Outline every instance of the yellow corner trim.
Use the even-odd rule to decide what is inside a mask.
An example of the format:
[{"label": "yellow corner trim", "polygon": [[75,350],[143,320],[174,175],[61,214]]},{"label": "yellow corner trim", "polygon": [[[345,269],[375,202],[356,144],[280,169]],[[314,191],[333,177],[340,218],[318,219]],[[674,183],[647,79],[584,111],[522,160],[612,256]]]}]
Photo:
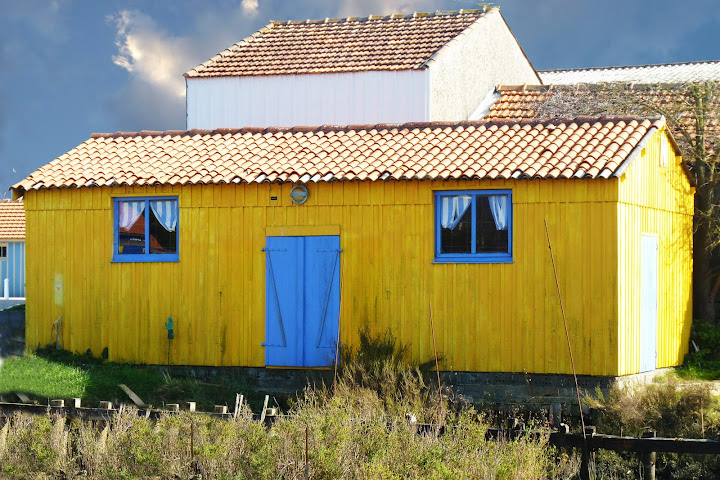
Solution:
[{"label": "yellow corner trim", "polygon": [[340,235],[340,225],[298,225],[294,226],[266,226],[266,236],[312,236],[335,235]]}]

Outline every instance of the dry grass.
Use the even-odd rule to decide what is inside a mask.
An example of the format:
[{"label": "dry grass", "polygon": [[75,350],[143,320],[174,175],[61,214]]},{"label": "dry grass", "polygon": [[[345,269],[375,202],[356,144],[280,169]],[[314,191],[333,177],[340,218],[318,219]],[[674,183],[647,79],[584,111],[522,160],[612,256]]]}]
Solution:
[{"label": "dry grass", "polygon": [[[306,390],[289,411],[268,429],[252,419],[248,409],[235,421],[226,421],[200,414],[168,415],[155,422],[137,416],[137,411],[127,410],[112,418],[107,426],[89,423],[68,422],[62,417],[16,415],[10,419],[0,438],[0,476],[15,478],[61,477],[66,478],[217,478],[288,479],[305,478],[307,444],[307,463],[312,479],[514,479],[569,478],[577,472],[577,462],[555,453],[547,444],[546,438],[535,439],[525,438],[510,442],[485,442],[487,424],[469,404],[439,397],[437,391],[427,387],[419,367],[406,362],[402,348],[395,344],[391,336],[368,340],[363,350],[345,355],[339,383],[332,387]],[[426,435],[418,435],[408,416],[435,424]]]},{"label": "dry grass", "polygon": [[89,423],[67,423],[63,417],[15,415],[9,422],[0,441],[0,475],[9,478],[36,478],[41,474],[71,478],[82,475],[88,478],[190,478],[200,474],[204,478],[304,478],[306,430],[308,441],[308,462],[312,479],[359,478],[403,479],[408,478],[549,478],[575,471],[578,465],[557,463],[544,439],[498,443],[485,441],[486,426],[472,410],[448,415],[445,434],[418,435],[406,419],[386,415],[377,396],[372,392],[347,391],[343,389],[326,400],[311,392],[286,416],[277,421],[269,431],[246,415],[235,421],[223,421],[199,414],[171,415],[154,422],[128,410],[114,417],[107,428]]}]

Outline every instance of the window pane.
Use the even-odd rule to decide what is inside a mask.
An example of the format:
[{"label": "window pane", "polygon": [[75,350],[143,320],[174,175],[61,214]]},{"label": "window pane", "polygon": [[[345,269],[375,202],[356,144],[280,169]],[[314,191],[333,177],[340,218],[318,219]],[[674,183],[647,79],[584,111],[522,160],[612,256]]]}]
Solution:
[{"label": "window pane", "polygon": [[150,201],[151,212],[150,213],[150,254],[164,254],[177,253],[177,239],[178,207],[177,200],[159,200],[157,201]]},{"label": "window pane", "polygon": [[476,253],[508,253],[509,211],[509,199],[507,195],[478,195],[476,201]]},{"label": "window pane", "polygon": [[145,201],[119,201],[118,206],[118,254],[145,254]]},{"label": "window pane", "polygon": [[441,230],[440,253],[471,253],[472,229],[471,200],[473,199],[468,195],[458,195],[456,196],[443,196],[439,197],[440,207],[440,226]]}]

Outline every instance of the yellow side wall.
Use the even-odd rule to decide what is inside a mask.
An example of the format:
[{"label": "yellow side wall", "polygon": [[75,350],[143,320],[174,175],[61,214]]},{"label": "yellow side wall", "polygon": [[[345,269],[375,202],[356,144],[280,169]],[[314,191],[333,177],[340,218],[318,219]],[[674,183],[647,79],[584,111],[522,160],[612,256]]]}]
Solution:
[{"label": "yellow side wall", "polygon": [[[288,198],[291,185],[268,184],[207,186],[62,189],[27,191],[27,344],[32,348],[55,341],[52,323],[60,317],[62,346],[81,353],[90,347],[96,356],[107,346],[111,360],[165,364],[168,360],[168,342],[164,322],[171,315],[175,323],[175,337],[170,346],[170,364],[260,366],[264,365],[265,275],[264,236],[282,226],[333,226],[341,232],[343,284],[341,327],[342,344],[355,345],[359,328],[367,323],[375,333],[389,328],[422,361],[433,357],[429,307],[432,303],[437,343],[446,370],[570,373],[571,368],[543,221],[549,225],[577,368],[579,374],[613,375],[618,373],[617,179],[557,181],[342,182],[309,184],[310,199],[304,206],[293,205]],[[433,264],[434,222],[433,189],[512,188],[514,215],[514,264]],[[180,261],[176,263],[112,263],[113,226],[112,197],[132,195],[178,195],[180,207]],[[308,227],[292,233],[321,234],[329,229]]]},{"label": "yellow side wall", "polygon": [[[620,301],[619,332],[620,343],[619,348],[620,374],[632,374],[640,371],[640,277],[641,234],[655,234],[659,237],[658,290],[658,325],[657,368],[680,365],[688,349],[692,315],[692,247],[694,191],[681,167],[681,157],[677,156],[667,135],[662,131],[653,135],[638,158],[634,160],[620,180],[618,212],[619,226],[619,297]],[[665,166],[661,166],[661,154],[665,156]]]}]

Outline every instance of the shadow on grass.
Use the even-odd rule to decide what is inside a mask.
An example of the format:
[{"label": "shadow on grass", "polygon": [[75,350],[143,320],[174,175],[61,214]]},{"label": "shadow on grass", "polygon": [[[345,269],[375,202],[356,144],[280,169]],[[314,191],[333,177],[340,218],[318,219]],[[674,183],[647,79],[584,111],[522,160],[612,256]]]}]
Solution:
[{"label": "shadow on grass", "polygon": [[259,408],[260,402],[253,385],[240,373],[220,373],[210,378],[173,375],[165,367],[114,363],[95,357],[91,353],[77,354],[44,346],[33,355],[7,359],[0,368],[0,397],[5,401],[18,401],[12,392],[21,392],[42,403],[53,398],[82,398],[84,406],[95,407],[100,401],[108,400],[114,403],[133,403],[118,385],[125,384],[131,389],[146,403],[159,408],[168,403],[196,402],[198,410],[212,411],[214,405],[227,405],[233,408],[236,393],[243,393],[250,402],[253,409]]}]

